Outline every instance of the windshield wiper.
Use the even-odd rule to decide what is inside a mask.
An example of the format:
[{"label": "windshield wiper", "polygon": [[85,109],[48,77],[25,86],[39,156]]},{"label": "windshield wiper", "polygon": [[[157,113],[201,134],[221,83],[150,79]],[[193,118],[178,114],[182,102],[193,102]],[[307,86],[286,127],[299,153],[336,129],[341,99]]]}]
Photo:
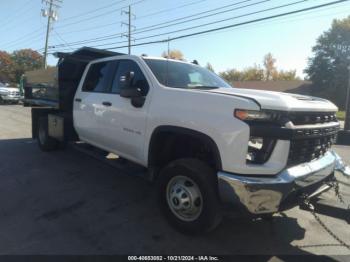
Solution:
[{"label": "windshield wiper", "polygon": [[190,86],[186,88],[193,89],[217,89],[221,87],[215,86],[210,86],[199,85],[195,86]]}]

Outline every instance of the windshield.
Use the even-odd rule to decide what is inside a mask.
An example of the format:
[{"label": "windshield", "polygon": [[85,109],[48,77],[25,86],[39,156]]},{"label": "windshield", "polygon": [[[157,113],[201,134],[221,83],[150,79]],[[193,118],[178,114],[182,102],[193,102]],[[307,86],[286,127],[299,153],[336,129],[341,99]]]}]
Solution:
[{"label": "windshield", "polygon": [[160,83],[166,86],[176,88],[199,89],[229,88],[233,88],[218,76],[210,71],[199,66],[198,65],[179,62],[168,60],[144,59],[147,64],[150,68]]}]

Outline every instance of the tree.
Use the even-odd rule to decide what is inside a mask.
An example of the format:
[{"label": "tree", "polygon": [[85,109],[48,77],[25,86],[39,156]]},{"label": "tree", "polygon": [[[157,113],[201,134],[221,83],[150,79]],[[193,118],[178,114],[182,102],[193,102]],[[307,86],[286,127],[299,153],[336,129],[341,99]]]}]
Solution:
[{"label": "tree", "polygon": [[12,57],[13,65],[13,72],[15,81],[18,82],[23,74],[27,71],[29,71],[42,68],[43,66],[43,56],[36,51],[35,51],[31,49],[21,49],[23,50],[18,50],[13,52],[11,56]]},{"label": "tree", "polygon": [[213,66],[208,62],[206,65],[206,69],[211,70],[209,71],[215,72]]},{"label": "tree", "polygon": [[228,82],[238,81],[242,81],[243,80],[243,76],[242,72],[239,71],[235,69],[230,69],[223,72],[220,72],[219,75]]},{"label": "tree", "polygon": [[243,73],[243,81],[260,81],[264,80],[264,70],[259,66],[255,64],[253,67],[249,67],[244,70]]},{"label": "tree", "polygon": [[10,54],[4,51],[0,51],[0,82],[10,82],[14,81],[14,77],[12,73],[13,71],[13,62]]},{"label": "tree", "polygon": [[256,64],[254,66],[246,68],[242,71],[234,69],[230,69],[218,74],[228,82],[237,81],[272,81],[283,80],[287,81],[294,80],[301,80],[296,75],[296,70],[277,70],[275,64],[276,60],[271,53],[266,54],[264,57],[263,63],[265,68],[261,68],[261,66]]},{"label": "tree", "polygon": [[268,81],[273,80],[274,75],[276,78],[276,74],[277,70],[275,65],[276,61],[275,57],[274,59],[271,53],[267,53],[269,54],[266,54],[263,60],[263,64],[265,69],[265,80]]},{"label": "tree", "polygon": [[180,60],[184,60],[184,56],[182,52],[179,50],[174,49],[169,51],[169,55],[168,52],[164,51],[161,56],[165,58]]},{"label": "tree", "polygon": [[228,82],[239,81],[260,81],[264,80],[264,70],[259,66],[255,64],[254,66],[250,67],[247,68],[242,71],[241,71],[234,69],[230,69],[220,73],[218,74]]},{"label": "tree", "polygon": [[314,83],[315,88],[314,92],[317,92],[317,95],[331,100],[341,108],[345,108],[346,90],[347,90],[348,74],[347,66],[349,62],[346,55],[337,52],[337,46],[350,46],[350,15],[349,17],[341,20],[334,19],[330,29],[324,32],[317,40],[316,44],[312,49],[313,53],[313,57],[309,58],[308,66],[304,71],[308,76],[310,80]]},{"label": "tree", "polygon": [[273,77],[273,80],[280,80],[289,81],[296,80],[300,80],[300,78],[296,76],[296,70],[289,70],[283,71],[285,70],[279,70],[281,71],[276,71],[276,72]]}]

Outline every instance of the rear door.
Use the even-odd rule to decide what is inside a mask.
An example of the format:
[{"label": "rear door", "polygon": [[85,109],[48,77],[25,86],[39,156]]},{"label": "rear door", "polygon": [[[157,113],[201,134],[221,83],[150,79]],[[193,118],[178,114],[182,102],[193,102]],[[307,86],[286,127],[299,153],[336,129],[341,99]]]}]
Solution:
[{"label": "rear door", "polygon": [[105,149],[107,143],[106,139],[105,118],[111,104],[109,100],[111,95],[110,92],[114,74],[117,62],[113,60],[114,61],[109,61],[97,62],[90,64],[82,85],[77,90],[74,100],[74,108],[73,112],[75,128],[81,140]]}]

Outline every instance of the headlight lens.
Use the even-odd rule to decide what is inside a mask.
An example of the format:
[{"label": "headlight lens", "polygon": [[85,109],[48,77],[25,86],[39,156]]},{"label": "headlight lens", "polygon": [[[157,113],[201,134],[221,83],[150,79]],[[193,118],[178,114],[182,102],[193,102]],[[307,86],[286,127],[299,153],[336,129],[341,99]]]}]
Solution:
[{"label": "headlight lens", "polygon": [[234,112],[234,116],[239,119],[243,121],[270,121],[277,120],[278,116],[278,114],[276,113],[264,111],[248,110],[236,109]]},{"label": "headlight lens", "polygon": [[253,137],[251,136],[248,143],[248,150],[246,158],[247,163],[258,164],[263,164],[267,162],[271,155],[275,145],[276,141],[277,140],[267,138],[259,137]]}]

